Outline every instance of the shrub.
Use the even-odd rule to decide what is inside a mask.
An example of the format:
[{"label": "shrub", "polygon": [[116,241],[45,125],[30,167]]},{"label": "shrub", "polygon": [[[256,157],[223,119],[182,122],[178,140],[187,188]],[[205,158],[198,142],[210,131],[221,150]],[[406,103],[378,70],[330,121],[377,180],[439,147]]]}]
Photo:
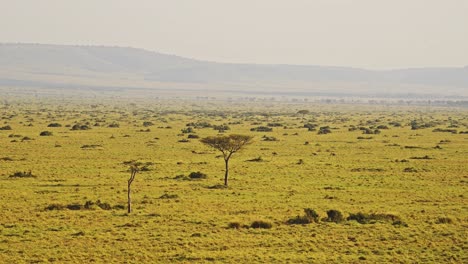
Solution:
[{"label": "shrub", "polygon": [[433,132],[446,132],[454,134],[457,134],[457,130],[455,129],[445,129],[437,128],[432,131]]},{"label": "shrub", "polygon": [[111,210],[112,208],[110,204],[108,203],[103,203],[99,200],[96,201],[97,206],[104,210]]},{"label": "shrub", "polygon": [[395,214],[383,213],[376,213],[368,214],[360,212],[356,213],[351,213],[347,218],[348,221],[352,220],[356,221],[361,224],[367,224],[372,223],[376,221],[391,222],[395,225],[406,225],[406,223],[402,222],[399,216],[393,215]]},{"label": "shrub", "polygon": [[50,127],[62,127],[62,125],[58,123],[51,123],[47,126]]},{"label": "shrub", "polygon": [[197,135],[193,134],[189,134],[188,137],[190,139],[197,139],[200,137]]},{"label": "shrub", "polygon": [[273,128],[264,126],[258,126],[260,127],[251,128],[250,131],[261,132],[272,132],[273,130]]},{"label": "shrub", "polygon": [[114,123],[109,124],[108,127],[111,128],[118,128],[121,126],[119,124],[114,122]]},{"label": "shrub", "polygon": [[18,171],[9,176],[11,178],[33,178],[37,177],[33,175],[31,171],[27,171],[27,172],[25,171],[21,172],[23,171]]},{"label": "shrub", "polygon": [[327,211],[327,218],[325,218],[325,221],[330,222],[339,223],[343,221],[344,219],[344,218],[341,212],[337,210],[332,209]]},{"label": "shrub", "polygon": [[408,172],[409,173],[416,172],[418,171],[414,168],[412,167],[408,167],[404,169],[403,172]]},{"label": "shrub", "polygon": [[221,132],[226,130],[230,130],[230,127],[226,125],[216,125],[212,127],[214,128],[212,129],[220,131]]},{"label": "shrub", "polygon": [[436,221],[437,224],[453,224],[453,222],[454,222],[452,218],[448,217],[439,217]]},{"label": "shrub", "polygon": [[194,131],[192,127],[186,127],[188,128],[181,129],[181,132],[185,134],[192,133],[194,133]]},{"label": "shrub", "polygon": [[269,229],[272,228],[272,224],[268,222],[260,220],[257,220],[252,223],[250,227],[253,228]]},{"label": "shrub", "polygon": [[239,222],[232,222],[228,224],[228,228],[235,229],[240,229],[241,225]]},{"label": "shrub", "polygon": [[309,224],[313,222],[318,222],[319,220],[319,216],[315,210],[309,208],[305,208],[304,211],[305,214],[302,216],[297,216],[294,218],[289,219],[287,222],[287,224]]},{"label": "shrub", "polygon": [[38,135],[43,136],[51,136],[54,134],[52,132],[48,131],[43,131]]},{"label": "shrub", "polygon": [[152,126],[155,124],[153,123],[148,121],[144,121],[146,122],[143,122],[143,126],[146,127]]},{"label": "shrub", "polygon": [[359,212],[357,213],[351,213],[347,218],[348,222],[349,221],[353,220],[359,222],[357,223],[365,224],[369,223],[370,219],[369,215],[367,214],[361,213],[363,212]]},{"label": "shrub", "polygon": [[92,129],[87,125],[76,124],[72,126],[71,130],[87,130]]},{"label": "shrub", "polygon": [[199,172],[191,172],[188,177],[191,179],[203,179],[207,178],[207,175],[204,173],[197,171]]},{"label": "shrub", "polygon": [[315,131],[317,126],[317,124],[316,124],[306,123],[308,124],[304,124],[304,128],[307,128],[309,132],[310,131]]},{"label": "shrub", "polygon": [[49,205],[44,209],[47,210],[61,210],[65,208],[66,207],[60,204],[51,204]]},{"label": "shrub", "polygon": [[327,134],[331,133],[331,130],[329,126],[324,126],[326,127],[320,127],[319,132],[318,130],[318,134]]},{"label": "shrub", "polygon": [[281,127],[284,125],[280,123],[268,123],[267,126],[270,127]]},{"label": "shrub", "polygon": [[72,210],[80,210],[82,209],[82,205],[78,204],[70,204],[66,206],[67,209]]},{"label": "shrub", "polygon": [[7,125],[7,126],[0,127],[0,130],[12,130],[11,126]]}]

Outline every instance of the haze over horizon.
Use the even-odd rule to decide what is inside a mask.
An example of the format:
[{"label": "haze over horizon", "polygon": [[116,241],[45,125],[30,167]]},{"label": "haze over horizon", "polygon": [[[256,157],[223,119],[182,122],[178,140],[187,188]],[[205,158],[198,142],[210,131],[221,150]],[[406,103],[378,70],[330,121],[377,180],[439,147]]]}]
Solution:
[{"label": "haze over horizon", "polygon": [[2,7],[0,11],[0,43],[32,43],[82,45],[97,45],[131,47],[207,61],[238,63],[312,65],[354,67],[374,70],[404,68],[435,67],[463,67],[468,65],[468,26],[468,1],[458,0],[439,1],[435,0],[391,1],[386,2],[367,0],[322,0],[312,1],[298,0],[293,2],[260,0],[246,1],[219,1],[211,0],[189,1],[157,1],[141,0],[137,1],[109,0],[96,1],[86,0],[77,2],[52,0],[36,1],[29,0],[11,1],[0,0]]}]

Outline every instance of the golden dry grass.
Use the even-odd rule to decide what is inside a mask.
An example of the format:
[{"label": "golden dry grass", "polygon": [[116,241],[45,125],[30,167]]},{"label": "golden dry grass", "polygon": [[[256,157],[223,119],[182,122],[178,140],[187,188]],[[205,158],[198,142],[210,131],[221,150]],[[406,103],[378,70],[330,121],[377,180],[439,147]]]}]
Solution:
[{"label": "golden dry grass", "polygon": [[[330,263],[383,262],[460,263],[467,262],[467,229],[468,135],[457,132],[468,131],[468,117],[466,109],[436,108],[432,109],[347,106],[322,106],[287,104],[234,104],[187,102],[153,102],[130,104],[118,102],[92,103],[43,101],[18,102],[2,108],[2,126],[10,125],[13,130],[0,130],[0,194],[0,263],[78,262],[135,263],[199,262],[252,263]],[[217,152],[203,145],[197,139],[181,142],[188,135],[180,132],[188,123],[201,121],[217,124],[228,124],[231,129],[224,133],[255,135],[255,142],[231,159],[230,188],[210,188],[222,183],[224,165]],[[303,214],[303,208],[313,208],[323,218],[330,209],[340,210],[346,218],[351,213],[386,213],[401,217],[402,223],[383,221],[368,224],[346,221],[337,224],[323,221],[306,225],[287,225],[287,220]],[[96,206],[89,210],[45,210],[51,204],[65,205],[99,200],[112,206],[126,206],[126,185],[130,172],[122,163],[129,160],[152,162],[150,170],[137,174],[133,187],[133,212],[127,215],[125,209],[103,210]],[[389,126],[379,134],[366,135],[360,130],[348,131],[352,124],[357,127]],[[331,127],[331,134],[320,135],[303,127],[306,122]],[[196,180],[175,179],[179,175],[187,175],[195,170],[208,174],[208,179]],[[272,229],[242,228],[257,220],[272,223]],[[251,132],[252,127],[265,126],[269,123],[281,123],[270,132]],[[195,133],[201,137],[219,134],[211,128],[195,128]],[[409,124],[413,120],[431,124],[435,127],[412,130]],[[30,170],[36,178],[13,178],[9,176],[17,172]],[[72,131],[71,125],[89,122],[90,130]],[[431,131],[436,128],[446,129],[456,125],[457,134]],[[304,121],[296,112],[302,108],[310,110]],[[263,135],[275,137],[278,141],[263,141]],[[227,228],[232,222],[241,224],[239,229]],[[43,131],[51,131],[53,136],[38,136]],[[151,121],[155,126],[143,127],[144,121]],[[63,127],[46,127],[51,123],[60,123]],[[403,127],[393,127],[390,122],[399,122]],[[119,128],[107,127],[118,122]],[[260,162],[248,161],[260,157]],[[168,193],[169,199],[160,198]]]}]

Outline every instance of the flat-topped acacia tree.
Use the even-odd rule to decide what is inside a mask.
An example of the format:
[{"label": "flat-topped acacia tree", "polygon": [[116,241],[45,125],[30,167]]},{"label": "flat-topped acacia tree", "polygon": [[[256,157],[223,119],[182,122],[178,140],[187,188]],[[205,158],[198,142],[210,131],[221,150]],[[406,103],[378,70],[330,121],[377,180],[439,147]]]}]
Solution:
[{"label": "flat-topped acacia tree", "polygon": [[224,185],[228,186],[229,165],[229,161],[232,155],[240,150],[247,145],[251,144],[253,137],[248,135],[230,134],[232,135],[220,136],[212,136],[201,139],[200,141],[204,144],[222,152],[225,163],[225,170]]}]

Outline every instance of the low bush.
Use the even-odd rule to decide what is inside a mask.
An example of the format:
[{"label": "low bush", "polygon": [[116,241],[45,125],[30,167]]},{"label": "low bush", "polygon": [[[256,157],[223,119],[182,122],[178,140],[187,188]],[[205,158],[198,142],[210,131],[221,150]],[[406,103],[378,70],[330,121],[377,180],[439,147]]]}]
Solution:
[{"label": "low bush", "polygon": [[328,126],[323,126],[325,127],[320,127],[318,133],[319,134],[328,134],[332,132],[330,127]]},{"label": "low bush", "polygon": [[344,218],[341,212],[337,210],[332,209],[327,211],[327,216],[324,220],[324,221],[329,222],[339,223],[343,221],[344,219]]},{"label": "low bush", "polygon": [[239,229],[241,228],[241,224],[238,222],[232,222],[228,224],[228,228],[235,229]]},{"label": "low bush", "polygon": [[304,215],[302,216],[297,216],[288,220],[286,223],[289,224],[309,224],[313,222],[317,223],[319,221],[319,217],[318,213],[314,210],[309,208],[305,208],[304,211]]},{"label": "low bush", "polygon": [[51,136],[54,134],[52,132],[48,131],[43,131],[38,135],[43,136]]},{"label": "low bush", "polygon": [[272,228],[272,224],[268,222],[260,220],[256,220],[258,221],[254,221],[250,226],[252,228],[268,229]]},{"label": "low bush", "polygon": [[439,217],[438,219],[437,217],[436,224],[453,224],[454,222],[454,220],[452,218],[448,217]]},{"label": "low bush", "polygon": [[87,125],[76,124],[72,126],[71,130],[87,130],[92,129]]},{"label": "low bush", "polygon": [[272,132],[273,130],[273,128],[264,126],[258,126],[260,127],[251,128],[250,131],[261,132]]},{"label": "low bush", "polygon": [[29,171],[18,171],[9,176],[11,178],[35,178],[36,176],[31,173],[33,172]]},{"label": "low bush", "polygon": [[203,173],[199,171],[197,172],[192,172],[187,176],[191,179],[203,179],[207,178],[207,174]]},{"label": "low bush", "polygon": [[51,123],[47,126],[50,127],[62,127],[62,125],[58,123]]}]

